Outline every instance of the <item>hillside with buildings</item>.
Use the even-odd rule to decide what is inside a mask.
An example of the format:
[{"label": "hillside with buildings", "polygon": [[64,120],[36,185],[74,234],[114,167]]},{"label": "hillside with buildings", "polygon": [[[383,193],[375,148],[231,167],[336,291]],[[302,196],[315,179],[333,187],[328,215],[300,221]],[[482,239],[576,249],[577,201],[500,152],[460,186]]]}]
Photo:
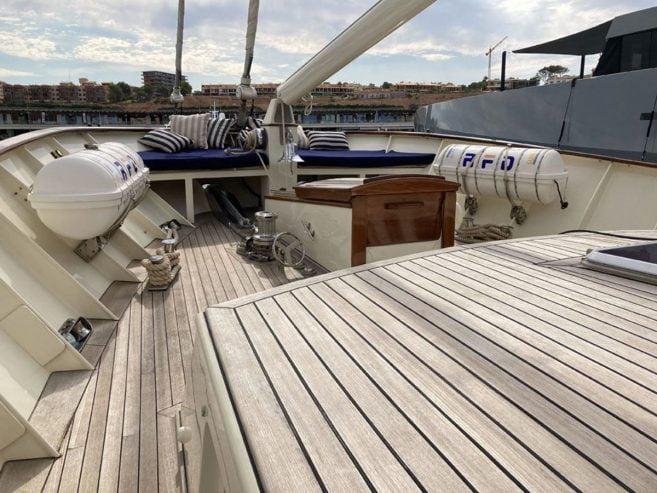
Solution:
[{"label": "hillside with buildings", "polygon": [[[12,84],[0,81],[0,104],[7,106],[43,105],[48,106],[83,106],[112,105],[130,110],[155,111],[169,105],[168,97],[175,82],[175,74],[158,71],[143,71],[142,76],[143,85],[139,87],[131,86],[124,82],[105,82],[99,83],[81,77],[77,84],[69,81],[54,85],[32,84],[28,85]],[[344,82],[331,83],[327,82],[321,84],[312,91],[315,105],[355,106],[367,106],[376,105],[409,108],[422,104],[460,97],[484,90],[500,90],[500,80],[473,82],[467,86],[460,84],[437,82],[384,82],[381,86]],[[193,91],[184,75],[181,84],[182,93],[188,97],[185,106],[206,106],[214,103],[228,107],[234,106],[237,85],[222,83],[202,84],[200,90]],[[265,105],[275,95],[278,83],[253,84],[258,94],[257,105]],[[520,88],[538,84],[538,79],[517,79],[511,78],[506,81],[506,89]]]},{"label": "hillside with buildings", "polygon": [[[27,130],[53,125],[138,125],[155,126],[165,124],[172,112],[195,113],[216,109],[229,114],[237,110],[240,103],[236,96],[236,84],[204,84],[194,92],[184,76],[181,86],[185,98],[182,106],[174,107],[168,98],[176,78],[172,73],[146,70],[142,75],[143,86],[135,87],[123,82],[96,82],[81,77],[76,84],[70,81],[52,85],[35,84],[23,85],[0,82],[0,138]],[[488,82],[484,80],[467,86],[440,82],[386,82],[380,85],[342,82],[321,84],[312,91],[313,112],[305,114],[302,103],[295,108],[300,123],[311,126],[365,128],[378,125],[396,128],[411,128],[415,112],[419,107],[441,101],[473,95],[485,90],[499,90],[499,81],[492,80]],[[253,102],[253,114],[258,117],[263,116],[278,87],[276,83],[253,84],[259,96]],[[525,80],[508,79],[507,89],[537,84],[535,79]]]},{"label": "hillside with buildings", "polygon": [[[0,81],[0,103],[9,106],[18,106],[31,104],[62,105],[99,105],[112,104],[134,106],[135,102],[143,109],[152,109],[168,103],[168,96],[174,84],[175,78],[173,74],[162,72],[148,71],[142,73],[143,87],[132,87],[123,82],[114,83],[106,82],[99,83],[83,78],[79,79],[79,83],[65,82],[55,85],[30,85],[10,84]],[[347,83],[330,83],[326,82],[315,88],[312,94],[318,104],[329,103],[362,105],[361,99],[370,104],[380,100],[388,102],[395,101],[394,105],[412,106],[417,95],[440,95],[455,95],[467,92],[467,88],[463,85],[435,82],[411,82],[385,83],[381,86]],[[203,84],[200,90],[194,92],[190,101],[194,104],[204,104],[211,100],[226,104],[236,95],[236,84]],[[253,84],[259,96],[258,102],[267,101],[276,95],[277,83]],[[183,93],[189,93],[191,89],[183,76]],[[423,102],[428,98],[422,97]]]}]

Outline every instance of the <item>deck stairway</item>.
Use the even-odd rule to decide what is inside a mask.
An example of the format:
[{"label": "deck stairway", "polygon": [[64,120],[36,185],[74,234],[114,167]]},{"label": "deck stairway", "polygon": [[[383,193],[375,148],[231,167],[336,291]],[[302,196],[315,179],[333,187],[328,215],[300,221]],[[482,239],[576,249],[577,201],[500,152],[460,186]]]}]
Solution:
[{"label": "deck stairway", "polygon": [[181,224],[191,227],[185,218],[152,191],[148,191],[139,205],[131,212],[103,250],[88,263],[73,252],[77,241],[63,239],[45,227],[28,201],[28,195],[38,171],[57,158],[83,148],[83,144],[94,144],[94,139],[90,135],[72,132],[55,137],[36,138],[27,142],[23,139],[6,139],[0,145],[0,420],[3,424],[0,434],[0,468],[5,461],[57,455],[61,433],[37,426],[30,416],[38,415],[37,404],[41,395],[49,390],[46,384],[58,371],[87,372],[94,368],[88,359],[65,341],[58,331],[67,320],[79,318],[119,320],[121,307],[113,303],[113,293],[119,285],[136,287],[140,281],[129,268],[133,262],[148,255],[147,245],[166,236],[160,225],[175,219]]},{"label": "deck stairway", "polygon": [[302,277],[295,269],[280,269],[273,264],[257,264],[246,261],[234,252],[235,235],[210,216],[197,218],[197,228],[185,230],[186,237],[181,243],[183,269],[172,287],[166,292],[148,292],[141,283],[116,283],[104,299],[104,303],[120,315],[119,321],[95,320],[96,331],[82,353],[95,367],[87,371],[55,373],[51,376],[32,417],[42,429],[56,428],[62,435],[57,446],[60,458],[7,462],[0,474],[0,491],[137,491],[178,491],[180,487],[179,456],[175,433],[175,416],[183,400],[193,341],[194,323],[197,315],[209,306],[269,289]]}]

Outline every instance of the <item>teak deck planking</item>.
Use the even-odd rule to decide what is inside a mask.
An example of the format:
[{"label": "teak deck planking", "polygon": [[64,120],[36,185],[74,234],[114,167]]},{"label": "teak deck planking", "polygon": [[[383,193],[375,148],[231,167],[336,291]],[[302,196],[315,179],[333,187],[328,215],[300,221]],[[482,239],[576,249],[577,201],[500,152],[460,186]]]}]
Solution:
[{"label": "teak deck planking", "polygon": [[[421,254],[397,262],[376,264],[283,286],[301,275],[272,265],[248,263],[234,253],[235,234],[207,216],[181,243],[182,274],[167,292],[150,292],[129,283],[117,283],[110,291],[112,310],[125,311],[119,322],[95,321],[96,331],[83,353],[98,366],[87,376],[82,371],[70,385],[59,373],[48,384],[53,393],[38,406],[35,419],[47,418],[47,408],[60,406],[67,384],[80,403],[61,443],[61,458],[8,463],[0,476],[0,491],[180,491],[180,452],[175,437],[176,417],[189,373],[196,314],[217,303],[226,305],[207,310],[212,330],[262,484],[270,490],[505,490],[654,490],[657,485],[657,395],[654,384],[657,366],[657,287],[576,267],[577,259],[590,247],[633,243],[619,238],[585,234],[512,241]],[[222,345],[240,349],[224,355]]]},{"label": "teak deck planking", "polygon": [[657,475],[657,286],[579,268],[577,261],[589,247],[629,244],[635,242],[591,233],[475,245],[431,252],[330,274],[207,309],[206,318],[259,484],[267,491],[361,490],[586,491],[656,491]]},{"label": "teak deck planking", "polygon": [[[135,283],[115,283],[107,294],[112,310],[123,314],[119,322],[94,320],[95,330],[83,353],[97,367],[91,372],[76,372],[74,380],[66,373],[53,374],[48,386],[54,392],[48,397],[52,404],[40,403],[36,409],[47,419],[61,403],[78,405],[69,427],[62,426],[61,458],[8,462],[0,474],[0,491],[50,492],[141,491],[180,491],[180,453],[175,435],[177,411],[185,398],[185,382],[188,378],[196,316],[211,304],[258,292],[303,277],[292,269],[280,270],[276,265],[252,263],[235,254],[236,235],[207,214],[198,218],[197,227],[182,240],[180,246],[183,269],[171,288],[164,292],[152,292]],[[76,392],[58,393],[64,379]]]}]

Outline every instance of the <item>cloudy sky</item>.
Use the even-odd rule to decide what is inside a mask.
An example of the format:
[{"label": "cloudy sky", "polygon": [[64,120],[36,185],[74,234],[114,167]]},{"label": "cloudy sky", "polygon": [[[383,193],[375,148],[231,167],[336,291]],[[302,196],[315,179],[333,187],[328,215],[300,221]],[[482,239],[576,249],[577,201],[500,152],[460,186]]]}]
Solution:
[{"label": "cloudy sky", "polygon": [[[0,12],[0,80],[15,83],[53,83],[85,77],[98,81],[124,81],[139,86],[141,70],[173,71],[177,0],[3,0]],[[486,48],[505,36],[509,37],[500,47],[509,51],[569,34],[596,25],[620,14],[656,5],[652,0],[438,0],[420,15],[331,78],[332,82],[434,81],[466,83],[481,79],[487,72]],[[254,82],[281,81],[373,4],[374,0],[262,0],[253,74]],[[196,90],[203,83],[221,82],[238,83],[241,72],[248,0],[187,0],[183,70]],[[508,55],[508,76],[528,77],[546,64],[561,63],[577,73],[579,61],[574,57],[545,57],[537,55]],[[494,73],[499,73],[499,50],[494,57]],[[595,55],[586,66],[591,71],[597,60]]]}]

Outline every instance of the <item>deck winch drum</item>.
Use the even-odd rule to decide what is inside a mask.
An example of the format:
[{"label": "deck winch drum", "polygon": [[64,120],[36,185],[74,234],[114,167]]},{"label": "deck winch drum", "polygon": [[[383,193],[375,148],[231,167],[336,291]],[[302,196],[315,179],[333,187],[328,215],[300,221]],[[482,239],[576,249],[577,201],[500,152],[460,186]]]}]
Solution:
[{"label": "deck winch drum", "polygon": [[257,231],[261,234],[272,235],[272,236],[276,234],[276,221],[278,214],[266,211],[259,211],[255,213],[255,218]]},{"label": "deck winch drum", "polygon": [[115,143],[104,143],[73,153],[50,162],[38,172],[28,199],[43,223],[54,232],[66,238],[84,240],[103,235],[116,226],[121,220],[139,201],[147,189],[149,171],[138,154],[123,144]]},{"label": "deck winch drum", "polygon": [[453,144],[444,148],[432,169],[433,174],[444,176],[447,180],[456,181],[461,185],[461,192],[470,195],[499,197],[514,201],[537,202],[543,204],[552,203],[565,193],[568,175],[566,167],[560,154],[553,149],[524,148],[520,147]]}]

